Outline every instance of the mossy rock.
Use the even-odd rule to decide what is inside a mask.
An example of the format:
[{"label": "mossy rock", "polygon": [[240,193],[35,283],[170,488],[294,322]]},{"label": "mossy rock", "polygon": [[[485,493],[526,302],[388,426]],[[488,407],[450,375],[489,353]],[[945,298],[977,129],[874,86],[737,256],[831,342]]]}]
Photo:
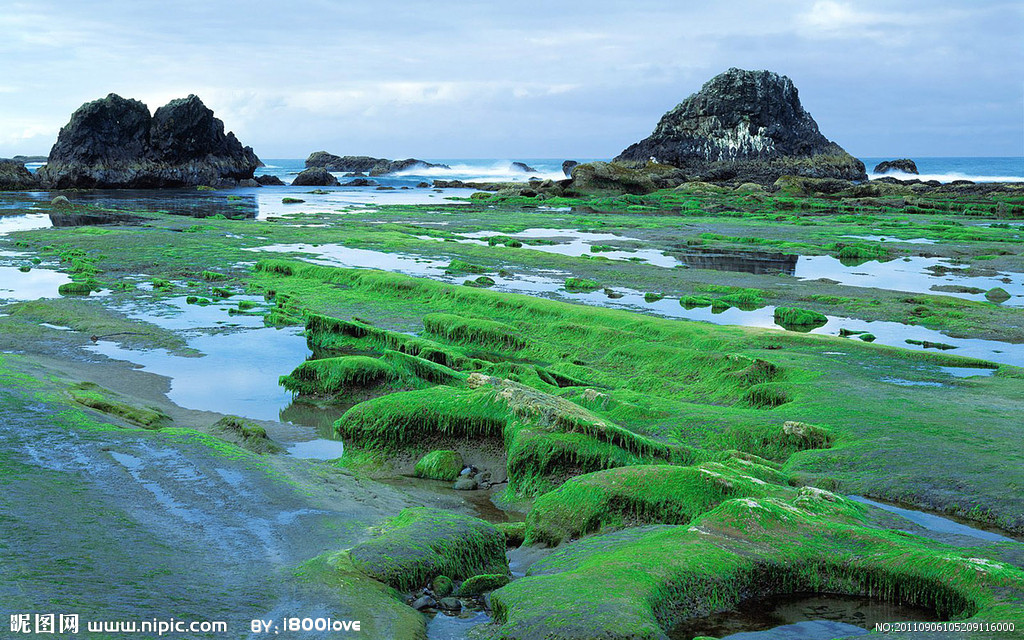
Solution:
[{"label": "mossy rock", "polygon": [[416,463],[414,472],[417,477],[448,481],[454,481],[459,475],[464,466],[462,455],[458,451],[446,450],[435,450],[425,455]]},{"label": "mossy rock", "polygon": [[810,449],[822,449],[830,447],[833,442],[833,437],[829,431],[819,426],[796,421],[788,421],[783,424],[782,431],[783,439],[795,445],[799,450]]},{"label": "mossy rock", "polygon": [[240,440],[239,444],[245,448],[260,454],[280,453],[284,451],[284,447],[270,439],[264,427],[252,421],[238,416],[228,415],[214,423],[214,429],[224,434],[229,435]]},{"label": "mossy rock", "polygon": [[101,412],[115,416],[135,425],[151,429],[157,429],[168,425],[171,421],[170,417],[158,409],[136,406],[122,401],[116,398],[114,392],[89,382],[82,382],[70,388],[69,392],[73,400],[82,405]]},{"label": "mossy rock", "polygon": [[830,178],[817,178],[789,175],[783,175],[775,181],[774,186],[779,193],[792,196],[805,197],[817,194],[834,194],[851,187],[852,183],[846,180]]},{"label": "mossy rock", "polygon": [[452,594],[454,590],[454,584],[451,578],[444,575],[441,575],[434,578],[431,583],[431,589],[434,593],[435,597],[441,598],[446,597]]},{"label": "mossy rock", "polygon": [[383,533],[377,538],[360,544],[352,548],[349,553],[356,568],[371,577],[403,592],[426,585],[435,577],[443,575],[459,581],[479,574],[507,574],[504,537],[493,525],[479,519],[443,510],[424,507],[413,507],[404,510],[387,524]]},{"label": "mossy rock", "polygon": [[592,162],[577,165],[572,169],[571,174],[572,179],[571,190],[576,193],[585,194],[626,194],[643,195],[655,191],[657,187],[650,171],[634,168],[621,163],[613,162]]},{"label": "mossy rock", "polygon": [[566,290],[572,292],[587,292],[594,291],[601,288],[601,285],[597,282],[591,279],[575,277],[571,277],[566,280],[565,285]]},{"label": "mossy rock", "polygon": [[805,332],[826,325],[828,321],[828,317],[817,311],[791,307],[777,307],[774,312],[774,319],[777,324],[787,329]]},{"label": "mossy rock", "polygon": [[1000,287],[996,287],[987,291],[985,294],[986,299],[994,303],[1000,304],[1010,299],[1011,297],[1009,293],[1004,289]]},{"label": "mossy rock", "polygon": [[510,577],[506,574],[487,574],[483,575],[476,575],[466,580],[461,584],[455,594],[460,597],[466,597],[479,596],[485,593],[493,591],[506,585],[510,582]]},{"label": "mossy rock", "polygon": [[738,497],[770,495],[785,492],[788,488],[774,485],[750,473],[753,463],[742,470],[721,463],[710,462],[697,466],[652,465],[630,466],[596,472],[572,478],[557,489],[537,497],[528,516],[525,544],[543,543],[551,546],[604,530],[642,524],[683,524],[704,513],[726,500]]},{"label": "mossy rock", "polygon": [[525,539],[527,523],[523,520],[518,522],[507,522],[497,523],[495,526],[504,534],[507,547],[518,547],[522,545]]},{"label": "mossy rock", "polygon": [[60,295],[77,296],[87,296],[95,289],[95,285],[93,283],[83,282],[70,282],[58,285],[58,292]]},{"label": "mossy rock", "polygon": [[305,361],[288,375],[280,377],[280,384],[290,391],[308,395],[334,395],[356,386],[367,386],[380,383],[396,377],[396,372],[390,365],[380,359],[364,356],[344,356],[342,357]]}]

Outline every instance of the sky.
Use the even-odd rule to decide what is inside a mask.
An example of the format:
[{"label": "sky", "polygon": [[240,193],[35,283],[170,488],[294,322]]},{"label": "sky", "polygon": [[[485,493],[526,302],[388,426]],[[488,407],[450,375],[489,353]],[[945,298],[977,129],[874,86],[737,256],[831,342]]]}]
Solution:
[{"label": "sky", "polygon": [[112,92],[144,101],[152,111],[174,98],[196,93],[243,142],[265,158],[302,158],[319,148],[341,155],[436,158],[609,158],[652,131],[660,116],[728,67],[772,70],[789,76],[824,134],[857,156],[1024,156],[1024,2],[905,0],[899,2],[824,0],[651,1],[559,0],[535,3],[474,1],[188,0],[0,1],[0,156],[46,154],[76,107]]}]

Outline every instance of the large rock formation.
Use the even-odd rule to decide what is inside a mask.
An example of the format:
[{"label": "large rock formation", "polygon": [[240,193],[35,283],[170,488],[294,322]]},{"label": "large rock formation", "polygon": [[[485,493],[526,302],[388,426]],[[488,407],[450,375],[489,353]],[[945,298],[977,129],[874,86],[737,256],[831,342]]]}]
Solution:
[{"label": "large rock formation", "polygon": [[801,106],[797,90],[789,78],[769,71],[749,71],[732,68],[707,82],[701,89],[663,116],[651,136],[628,147],[617,157],[617,161],[652,161],[681,168],[692,178],[710,181],[726,181],[772,183],[782,175],[796,175],[819,178],[866,179],[865,166],[821,134],[815,121]]},{"label": "large rock formation", "polygon": [[24,162],[12,159],[13,160],[0,159],[0,191],[9,190],[23,190],[37,188],[38,186],[35,176],[25,167]]},{"label": "large rock formation", "polygon": [[292,186],[339,186],[339,181],[326,169],[319,167],[312,167],[304,170],[295,177],[292,182]]},{"label": "large rock formation", "polygon": [[323,151],[312,152],[305,162],[307,168],[320,167],[332,172],[357,173],[369,174],[371,176],[379,176],[414,168],[440,168],[449,169],[449,165],[431,163],[413,158],[402,160],[393,160],[364,156],[339,156]]},{"label": "large rock formation", "polygon": [[195,95],[171,101],[151,116],[146,104],[110,93],[106,98],[88,103],[76,110],[68,124],[62,128],[46,165],[37,172],[40,182],[49,188],[155,188],[205,185],[214,186],[235,186],[241,181],[251,181],[259,160],[250,147],[243,147],[232,132],[225,133],[223,123]]}]

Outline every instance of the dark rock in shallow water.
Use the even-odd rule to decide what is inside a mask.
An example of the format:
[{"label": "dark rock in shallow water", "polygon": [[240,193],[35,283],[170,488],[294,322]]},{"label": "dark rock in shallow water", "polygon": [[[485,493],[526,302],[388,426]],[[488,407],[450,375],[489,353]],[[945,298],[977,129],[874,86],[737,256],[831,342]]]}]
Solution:
[{"label": "dark rock in shallow water", "polygon": [[364,156],[339,156],[323,151],[318,151],[311,154],[304,163],[307,168],[320,167],[329,171],[378,176],[414,168],[451,168],[446,165],[431,163],[417,159],[393,160]]},{"label": "dark rock in shallow water", "polygon": [[882,174],[897,171],[909,174],[913,174],[917,175],[919,172],[915,162],[913,160],[904,158],[879,163],[873,168],[873,173]]},{"label": "dark rock in shallow water", "polygon": [[708,181],[731,181],[770,184],[783,175],[860,180],[866,179],[864,164],[821,135],[815,120],[801,106],[797,90],[789,78],[767,71],[748,71],[733,68],[707,82],[701,89],[663,116],[651,136],[626,148],[616,161],[652,161],[681,168],[693,178]]},{"label": "dark rock in shallow water", "polygon": [[259,161],[251,148],[242,146],[233,133],[224,134],[224,124],[195,96],[171,101],[152,116],[144,103],[111,94],[105,98],[88,103],[76,110],[70,121],[60,132],[46,165],[37,172],[40,183],[49,188],[149,188],[197,186],[233,186],[252,178]]},{"label": "dark rock in shallow water", "polygon": [[511,163],[511,169],[529,173],[535,173],[538,171],[534,168],[524,163],[516,161]]},{"label": "dark rock in shallow water", "polygon": [[357,178],[345,183],[340,186],[347,187],[367,187],[378,186],[378,183],[372,180],[365,178]]},{"label": "dark rock in shallow water", "polygon": [[292,182],[292,186],[340,186],[339,181],[326,169],[318,167],[314,167],[305,170],[298,174]]},{"label": "dark rock in shallow water", "polygon": [[565,160],[562,164],[562,170],[565,176],[567,177],[571,176],[572,169],[580,163],[574,160]]},{"label": "dark rock in shallow water", "polygon": [[0,190],[21,190],[37,188],[38,184],[35,176],[26,169],[23,162],[16,160],[0,160]]},{"label": "dark rock in shallow water", "polygon": [[264,186],[284,186],[285,183],[279,178],[273,175],[262,175],[255,178],[255,180],[259,185]]}]

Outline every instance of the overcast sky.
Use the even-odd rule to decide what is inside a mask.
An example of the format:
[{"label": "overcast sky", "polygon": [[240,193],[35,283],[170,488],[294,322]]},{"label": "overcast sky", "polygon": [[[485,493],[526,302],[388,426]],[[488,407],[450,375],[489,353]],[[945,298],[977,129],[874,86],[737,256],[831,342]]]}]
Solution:
[{"label": "overcast sky", "polygon": [[650,1],[559,0],[533,3],[472,1],[190,0],[0,1],[0,156],[47,153],[61,127],[80,104],[113,92],[142,100],[153,110],[170,99],[195,93],[262,158],[302,157],[319,148],[342,154],[437,158],[610,157],[650,133],[660,116],[728,67],[773,70],[793,78],[804,105],[827,136],[858,156],[1024,156],[1024,10],[1021,2],[917,0],[894,2],[828,0]]}]

